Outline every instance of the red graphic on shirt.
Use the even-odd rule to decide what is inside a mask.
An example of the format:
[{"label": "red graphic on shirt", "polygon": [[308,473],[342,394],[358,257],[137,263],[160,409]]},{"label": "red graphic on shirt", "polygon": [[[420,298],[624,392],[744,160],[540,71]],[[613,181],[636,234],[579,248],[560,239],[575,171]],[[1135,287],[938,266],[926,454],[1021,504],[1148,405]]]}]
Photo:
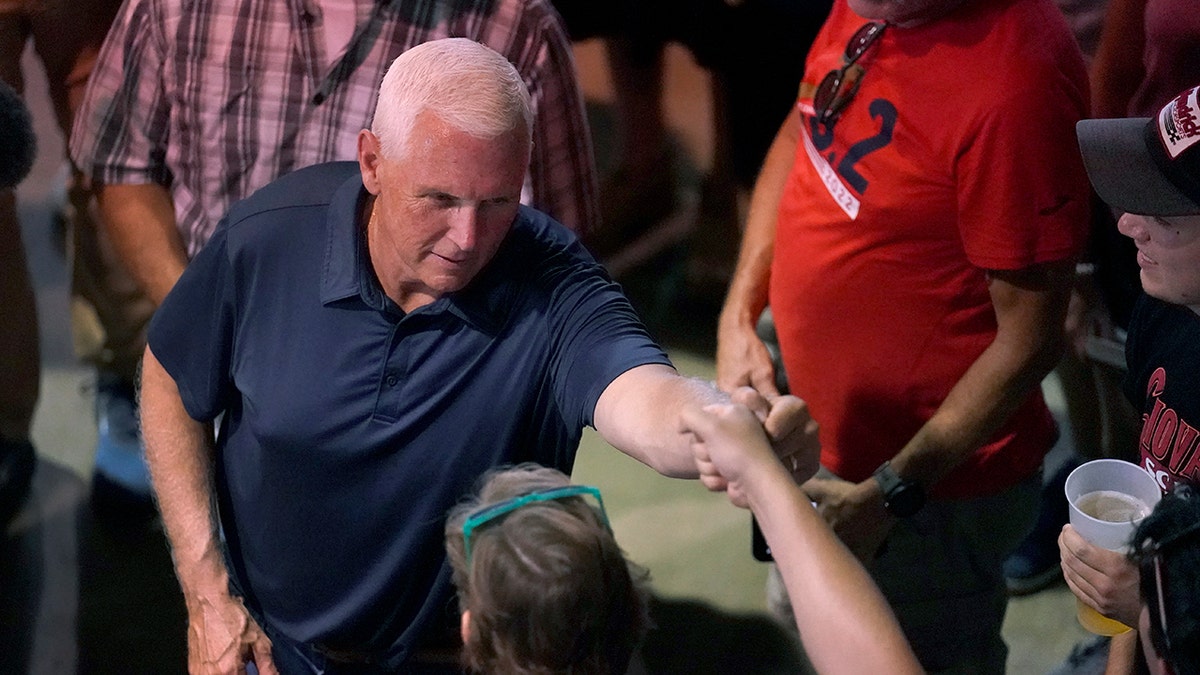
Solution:
[{"label": "red graphic on shirt", "polygon": [[1182,479],[1189,483],[1200,484],[1200,454],[1196,451],[1200,443],[1200,431],[1181,417],[1175,409],[1167,405],[1161,400],[1166,384],[1166,370],[1159,366],[1151,376],[1147,385],[1147,401],[1151,406],[1149,411],[1143,414],[1143,424],[1139,443],[1145,469],[1154,476],[1164,491],[1170,491],[1177,480]]}]

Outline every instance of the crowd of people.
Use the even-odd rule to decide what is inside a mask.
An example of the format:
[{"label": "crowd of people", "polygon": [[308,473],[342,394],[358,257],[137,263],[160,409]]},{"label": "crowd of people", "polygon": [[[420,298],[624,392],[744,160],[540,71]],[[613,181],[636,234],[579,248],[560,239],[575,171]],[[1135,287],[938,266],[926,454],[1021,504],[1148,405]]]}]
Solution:
[{"label": "crowd of people", "polygon": [[[834,0],[813,38],[791,95],[768,148],[735,135],[742,182],[755,175],[744,216],[725,214],[740,243],[717,325],[716,382],[681,377],[603,263],[610,246],[633,235],[608,221],[571,49],[572,25],[646,38],[628,25],[547,0],[125,1],[88,3],[88,31],[60,44],[57,113],[70,138],[67,224],[73,289],[90,309],[75,329],[80,355],[98,368],[95,494],[139,505],[162,519],[187,611],[190,673],[623,673],[637,665],[637,646],[648,627],[646,574],[621,553],[597,489],[569,483],[584,427],[664,476],[695,479],[753,512],[774,554],[766,600],[819,672],[1005,673],[1008,649],[1000,633],[1013,580],[1011,554],[1047,520],[1041,465],[1060,433],[1039,386],[1078,341],[1081,259],[1109,283],[1136,264],[1136,302],[1125,319],[1116,293],[1097,293],[1086,310],[1122,323],[1124,393],[1141,416],[1135,447],[1115,449],[1156,477],[1166,496],[1121,553],[1093,547],[1066,525],[1052,567],[1085,604],[1135,629],[1110,641],[1108,672],[1197,673],[1199,639],[1200,477],[1197,338],[1200,332],[1200,24],[1172,20],[1182,0],[1111,0],[1092,64],[1053,0]],[[0,343],[0,524],[22,508],[35,465],[28,427],[37,395],[36,322],[12,200],[29,148],[10,152],[2,197],[4,330]],[[685,7],[665,2],[646,13],[653,44],[690,35],[697,53],[722,41],[695,38]],[[0,3],[0,38],[35,36],[43,59],[45,8]],[[636,113],[624,119],[629,166],[660,162],[661,139],[639,142]],[[21,138],[30,136],[17,96],[0,88]],[[713,57],[724,87],[744,86],[746,74]],[[763,343],[759,322],[769,307],[779,345]],[[1116,229],[1137,251],[1107,246]]]}]

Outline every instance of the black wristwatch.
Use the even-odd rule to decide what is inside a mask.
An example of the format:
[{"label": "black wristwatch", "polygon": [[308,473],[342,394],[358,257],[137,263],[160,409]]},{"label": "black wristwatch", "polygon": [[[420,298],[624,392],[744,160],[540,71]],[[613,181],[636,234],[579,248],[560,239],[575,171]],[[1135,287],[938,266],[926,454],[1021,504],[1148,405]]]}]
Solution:
[{"label": "black wristwatch", "polygon": [[902,479],[890,466],[890,461],[885,461],[873,474],[884,495],[884,504],[889,513],[900,518],[910,517],[920,511],[926,503],[926,497],[924,489],[919,483]]}]

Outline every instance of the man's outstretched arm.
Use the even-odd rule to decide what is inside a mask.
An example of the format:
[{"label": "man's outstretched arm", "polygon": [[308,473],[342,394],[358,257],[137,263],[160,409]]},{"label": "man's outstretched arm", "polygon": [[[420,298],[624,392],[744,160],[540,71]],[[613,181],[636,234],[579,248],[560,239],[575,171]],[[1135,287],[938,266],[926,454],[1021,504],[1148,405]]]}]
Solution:
[{"label": "man's outstretched arm", "polygon": [[696,465],[682,420],[687,411],[697,411],[710,404],[736,402],[752,410],[779,457],[802,479],[810,476],[815,468],[816,426],[802,401],[792,396],[776,396],[767,399],[751,387],[741,387],[726,395],[710,383],[682,376],[667,365],[649,364],[630,369],[619,376],[605,389],[596,406],[595,425],[598,432],[614,447],[668,476],[691,478],[697,477]]}]

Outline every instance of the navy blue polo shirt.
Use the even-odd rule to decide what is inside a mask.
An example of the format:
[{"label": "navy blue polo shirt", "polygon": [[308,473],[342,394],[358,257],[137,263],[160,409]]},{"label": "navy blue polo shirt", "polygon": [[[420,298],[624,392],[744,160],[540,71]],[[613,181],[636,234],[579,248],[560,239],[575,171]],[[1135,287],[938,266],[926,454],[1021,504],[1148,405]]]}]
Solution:
[{"label": "navy blue polo shirt", "polygon": [[635,365],[670,363],[651,339],[618,287],[561,224],[524,206],[495,257],[466,288],[407,314],[384,295],[370,265],[357,212],[366,195],[356,162],[311,166],[283,177],[234,206],[207,247],[193,260],[152,321],[148,344],[178,386],[187,412],[206,422],[225,412],[217,448],[217,497],[232,570],[250,606],[291,639],[398,656],[411,647],[423,625],[455,613],[442,533],[444,516],[484,471],[499,464],[532,461],[570,472],[584,425],[591,425],[598,397],[612,380]]}]

